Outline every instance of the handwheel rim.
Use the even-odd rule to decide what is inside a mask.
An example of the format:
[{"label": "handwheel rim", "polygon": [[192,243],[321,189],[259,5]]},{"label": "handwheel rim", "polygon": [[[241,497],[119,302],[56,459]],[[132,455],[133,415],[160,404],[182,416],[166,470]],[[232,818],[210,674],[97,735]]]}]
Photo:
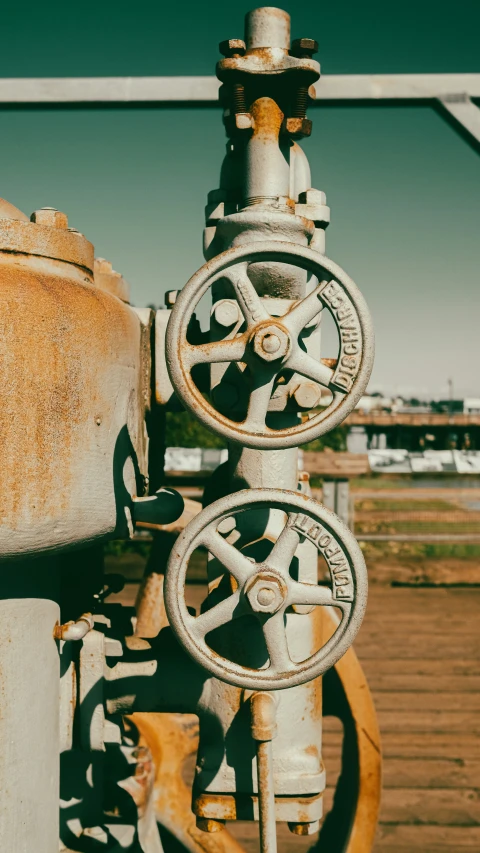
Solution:
[{"label": "handwheel rim", "polygon": [[[300,493],[273,489],[254,489],[239,492],[216,501],[200,513],[185,529],[173,548],[167,568],[165,582],[165,603],[171,626],[185,649],[195,661],[221,680],[245,689],[278,690],[304,683],[321,675],[335,664],[351,645],[361,625],[367,602],[367,572],[362,552],[351,532],[335,514],[307,496]],[[269,675],[267,669],[255,670],[235,663],[211,650],[205,642],[192,635],[190,628],[192,620],[185,603],[184,594],[185,580],[189,559],[199,542],[202,532],[214,523],[218,523],[235,512],[257,507],[310,514],[312,521],[318,520],[342,547],[349,560],[354,586],[354,596],[348,617],[342,620],[335,634],[314,654],[284,675]],[[338,600],[333,600],[333,606],[340,606]]]},{"label": "handwheel rim", "polygon": [[[227,250],[202,266],[192,277],[179,294],[170,316],[166,336],[167,369],[176,392],[186,407],[208,428],[232,441],[254,449],[288,448],[312,441],[340,424],[353,409],[365,391],[373,368],[374,352],[374,337],[372,320],[366,301],[354,281],[333,261],[311,249],[280,241],[267,241],[245,247],[241,246]],[[339,400],[341,393],[337,393],[337,401],[333,408],[331,404],[304,423],[276,430],[265,427],[264,432],[245,430],[241,424],[223,415],[210,403],[206,400],[193,381],[189,367],[185,363],[185,349],[189,319],[202,297],[210,287],[214,279],[227,269],[243,262],[258,263],[268,259],[276,262],[290,263],[318,276],[319,269],[325,271],[338,283],[354,308],[361,332],[362,348],[359,368],[350,391]],[[332,315],[338,328],[337,321],[332,311]]]}]

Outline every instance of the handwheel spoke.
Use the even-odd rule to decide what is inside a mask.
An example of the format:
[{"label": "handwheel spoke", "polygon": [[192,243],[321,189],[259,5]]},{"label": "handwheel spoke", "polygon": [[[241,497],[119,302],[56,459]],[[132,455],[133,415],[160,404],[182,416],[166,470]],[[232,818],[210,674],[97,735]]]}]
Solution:
[{"label": "handwheel spoke", "polygon": [[227,570],[237,581],[241,585],[255,572],[255,565],[233,545],[227,542],[221,535],[211,528],[207,528],[202,533],[201,538],[201,542],[208,550]]},{"label": "handwheel spoke", "polygon": [[197,617],[193,619],[191,624],[193,630],[196,635],[202,638],[207,634],[239,616],[243,611],[240,604],[240,592],[237,591]]},{"label": "handwheel spoke", "polygon": [[318,383],[329,389],[334,375],[334,371],[330,368],[312,357],[302,350],[297,349],[288,360],[287,365],[288,368],[305,377]]},{"label": "handwheel spoke", "polygon": [[197,364],[204,364],[242,361],[244,359],[247,342],[247,335],[241,335],[230,340],[225,340],[196,345],[187,345],[184,357],[185,362],[191,367]]},{"label": "handwheel spoke", "polygon": [[304,327],[323,310],[324,305],[321,299],[321,293],[325,286],[327,281],[322,281],[319,285],[298,304],[291,309],[282,319],[283,324],[294,334],[298,336]]},{"label": "handwheel spoke", "polygon": [[255,377],[255,383],[250,395],[246,417],[242,425],[244,429],[256,432],[265,431],[266,418],[273,388],[276,373],[272,376],[268,376],[265,371],[258,371]]},{"label": "handwheel spoke", "polygon": [[285,620],[283,611],[279,611],[266,620],[262,627],[270,660],[270,667],[279,672],[285,672],[294,669],[295,666],[290,657],[287,642]]},{"label": "handwheel spoke", "polygon": [[293,528],[290,519],[292,515],[277,539],[267,560],[268,566],[281,572],[288,574],[290,566],[300,541],[299,535]]},{"label": "handwheel spoke", "polygon": [[289,584],[289,604],[317,605],[322,606],[334,605],[335,603],[331,589],[327,587],[314,584],[309,584],[293,581]]},{"label": "handwheel spoke", "polygon": [[237,299],[248,326],[250,328],[254,326],[261,321],[271,319],[270,315],[264,306],[253,284],[248,277],[247,268],[247,264],[237,265],[225,271],[224,276],[228,278],[234,287]]}]

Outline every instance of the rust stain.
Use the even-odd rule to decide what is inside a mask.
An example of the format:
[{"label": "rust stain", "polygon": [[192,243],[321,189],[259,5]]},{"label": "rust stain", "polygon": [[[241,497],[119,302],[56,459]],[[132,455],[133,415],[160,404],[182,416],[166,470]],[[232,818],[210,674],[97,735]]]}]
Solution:
[{"label": "rust stain", "polygon": [[14,529],[22,522],[52,517],[56,522],[75,497],[73,470],[86,456],[94,425],[98,429],[98,420],[108,428],[112,413],[108,408],[106,367],[113,361],[125,362],[125,341],[131,338],[136,319],[127,307],[111,296],[95,289],[88,273],[62,261],[0,253],[0,374],[2,393],[0,412],[0,452],[2,460],[2,491],[0,499],[0,517],[6,526]]}]

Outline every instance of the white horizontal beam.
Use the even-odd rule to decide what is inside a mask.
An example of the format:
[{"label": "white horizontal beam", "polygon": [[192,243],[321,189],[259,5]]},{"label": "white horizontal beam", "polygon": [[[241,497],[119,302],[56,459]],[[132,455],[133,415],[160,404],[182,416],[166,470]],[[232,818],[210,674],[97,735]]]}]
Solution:
[{"label": "white horizontal beam", "polygon": [[[179,102],[217,102],[219,83],[215,77],[173,77],[28,78],[0,78],[0,104],[40,103],[49,104],[154,102],[158,103]],[[339,100],[365,100],[369,101],[435,99],[464,94],[472,98],[480,98],[480,74],[406,74],[402,75],[324,75],[316,86],[318,101]]]}]

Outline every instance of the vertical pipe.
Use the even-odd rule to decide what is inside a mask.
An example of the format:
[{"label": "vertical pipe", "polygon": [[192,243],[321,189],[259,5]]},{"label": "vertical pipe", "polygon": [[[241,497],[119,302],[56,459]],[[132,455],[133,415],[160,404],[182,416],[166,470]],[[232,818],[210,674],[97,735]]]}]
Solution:
[{"label": "vertical pipe", "polygon": [[0,579],[0,743],[2,753],[0,763],[0,850],[15,853],[51,853],[59,847],[59,700],[60,678],[59,657],[53,633],[60,611],[55,597],[41,592],[36,582],[30,583],[35,572],[50,583],[55,561],[34,560],[26,564],[2,565]]},{"label": "vertical pipe", "polygon": [[259,805],[260,848],[262,853],[277,853],[276,825],[272,746],[271,741],[260,742],[257,745],[257,770]]},{"label": "vertical pipe", "polygon": [[265,692],[257,692],[252,695],[250,700],[251,722],[251,735],[256,742],[258,798],[261,853],[277,853],[275,800],[273,766],[272,739],[276,737],[277,732],[276,717],[276,703],[273,695]]},{"label": "vertical pipe", "polygon": [[266,47],[279,48],[287,50],[290,48],[290,16],[283,10],[273,7],[260,7],[249,12],[245,18],[245,41],[248,50]]},{"label": "vertical pipe", "polygon": [[260,97],[251,104],[251,111],[253,122],[253,132],[246,146],[245,157],[244,190],[245,205],[261,202],[278,202],[279,197],[288,198],[290,189],[290,166],[288,157],[289,143],[287,147],[286,156],[280,145],[279,139],[281,127],[284,116],[278,104],[271,97]]}]

